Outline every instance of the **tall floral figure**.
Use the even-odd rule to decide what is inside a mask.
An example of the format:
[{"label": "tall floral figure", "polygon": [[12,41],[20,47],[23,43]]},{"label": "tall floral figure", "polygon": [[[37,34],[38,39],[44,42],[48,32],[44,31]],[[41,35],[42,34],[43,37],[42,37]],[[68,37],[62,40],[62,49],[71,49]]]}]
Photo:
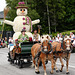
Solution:
[{"label": "tall floral figure", "polygon": [[19,2],[17,8],[16,6],[17,10],[17,12],[16,10],[17,15],[14,20],[13,22],[8,20],[3,21],[5,22],[5,23],[10,25],[13,26],[13,29],[15,33],[14,32],[13,38],[14,40],[18,38],[18,37],[21,33],[22,29],[25,28],[28,35],[31,35],[30,31],[31,33],[32,31],[32,25],[39,23],[41,21],[39,19],[32,21],[30,17],[27,16],[27,11],[28,7],[26,6],[24,2]]}]

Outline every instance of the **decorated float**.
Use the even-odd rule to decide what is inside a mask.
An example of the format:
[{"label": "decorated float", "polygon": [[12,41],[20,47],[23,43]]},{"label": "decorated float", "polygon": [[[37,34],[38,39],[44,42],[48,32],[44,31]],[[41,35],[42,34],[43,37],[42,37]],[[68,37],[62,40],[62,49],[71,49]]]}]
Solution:
[{"label": "decorated float", "polygon": [[[13,37],[14,43],[17,38],[18,40],[18,38],[21,33],[22,29],[25,29],[26,30],[25,34],[29,36],[27,37],[31,37],[33,40],[32,36],[32,32],[31,34],[32,30],[32,25],[34,25],[40,22],[40,20],[39,19],[32,21],[30,17],[28,16],[27,15],[27,11],[28,7],[26,6],[24,2],[19,2],[17,8],[16,6],[17,10],[17,12],[16,10],[17,15],[14,20],[15,21],[4,20],[4,24],[5,23],[12,26],[15,33],[14,33]],[[14,44],[11,48],[9,46],[10,50],[9,48],[8,59],[8,61],[12,62],[10,63],[15,63],[15,59],[16,61],[16,62],[21,68],[23,64],[25,59],[27,59],[27,62],[30,62],[31,58],[31,49],[32,45],[36,43],[36,42],[31,41],[29,42],[22,42],[21,45],[21,49],[18,45],[18,44],[17,42],[15,46]]]},{"label": "decorated float", "polygon": [[26,30],[26,34],[30,37],[32,37],[32,32],[31,34],[32,30],[32,25],[38,24],[40,21],[39,19],[32,21],[30,17],[28,15],[27,17],[27,12],[28,8],[25,4],[24,2],[19,2],[17,8],[16,6],[17,10],[16,13],[17,15],[14,20],[13,22],[8,20],[6,20],[3,22],[9,25],[13,26],[13,28],[14,32],[15,32],[13,36],[13,40],[17,39],[21,33],[22,29],[24,28]]}]

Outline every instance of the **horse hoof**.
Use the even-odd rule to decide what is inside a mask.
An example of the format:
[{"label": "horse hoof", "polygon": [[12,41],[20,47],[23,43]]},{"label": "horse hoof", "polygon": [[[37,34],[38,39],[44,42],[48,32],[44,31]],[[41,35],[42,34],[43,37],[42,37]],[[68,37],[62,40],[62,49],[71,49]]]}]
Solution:
[{"label": "horse hoof", "polygon": [[35,71],[36,74],[40,74],[40,71],[37,72]]},{"label": "horse hoof", "polygon": [[62,70],[59,71],[62,72]]},{"label": "horse hoof", "polygon": [[50,74],[53,74],[51,71]]},{"label": "horse hoof", "polygon": [[59,70],[56,70],[56,72],[59,72]]},{"label": "horse hoof", "polygon": [[55,68],[52,69],[55,70]]},{"label": "horse hoof", "polygon": [[66,72],[66,74],[71,74],[68,72]]}]

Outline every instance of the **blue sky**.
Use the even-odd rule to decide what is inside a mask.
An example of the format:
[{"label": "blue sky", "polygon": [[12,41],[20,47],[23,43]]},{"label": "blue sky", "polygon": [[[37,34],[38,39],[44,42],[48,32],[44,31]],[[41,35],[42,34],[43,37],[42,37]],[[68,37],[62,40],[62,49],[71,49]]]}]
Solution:
[{"label": "blue sky", "polygon": [[3,11],[6,5],[6,1],[4,0],[0,0],[0,11]]}]

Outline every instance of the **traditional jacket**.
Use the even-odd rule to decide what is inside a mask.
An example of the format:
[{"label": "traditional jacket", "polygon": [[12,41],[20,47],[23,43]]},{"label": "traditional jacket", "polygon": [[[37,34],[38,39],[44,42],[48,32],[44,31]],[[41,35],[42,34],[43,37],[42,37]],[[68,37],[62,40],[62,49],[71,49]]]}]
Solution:
[{"label": "traditional jacket", "polygon": [[33,34],[33,41],[37,41],[36,40],[40,41],[40,35],[38,34],[34,35],[36,34]]},{"label": "traditional jacket", "polygon": [[21,35],[19,35],[18,39],[23,39],[19,41],[19,43],[23,42],[27,42],[27,38],[29,41],[28,35],[27,37],[26,33],[24,37],[21,33]]}]

